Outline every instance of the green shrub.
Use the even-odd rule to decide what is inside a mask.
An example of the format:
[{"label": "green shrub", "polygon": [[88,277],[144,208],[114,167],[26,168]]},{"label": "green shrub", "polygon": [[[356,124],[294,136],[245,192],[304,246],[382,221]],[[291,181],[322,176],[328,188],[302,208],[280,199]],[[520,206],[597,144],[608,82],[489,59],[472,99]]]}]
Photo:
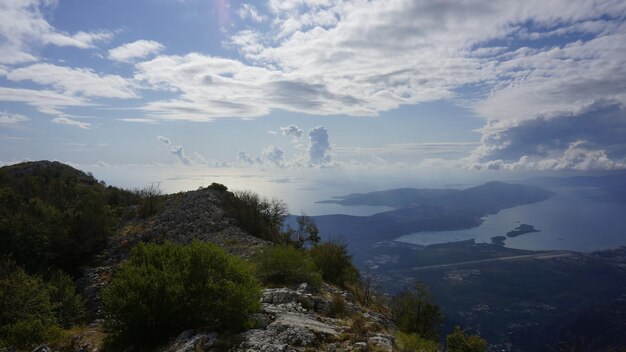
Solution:
[{"label": "green shrub", "polygon": [[0,258],[0,347],[10,346],[27,349],[59,336],[61,330],[56,324],[53,307],[46,284],[38,277],[29,275],[11,260],[6,258]]},{"label": "green shrub", "polygon": [[56,270],[50,277],[48,281],[48,289],[56,318],[57,322],[64,328],[69,328],[74,325],[80,323],[85,314],[85,302],[82,296],[77,294],[75,286],[70,276],[60,270]]},{"label": "green shrub", "polygon": [[392,298],[391,307],[392,316],[396,323],[398,330],[405,333],[416,333],[419,337],[430,340],[438,340],[438,329],[444,320],[438,306],[434,302],[432,297],[425,285],[418,283],[413,288],[404,290]]},{"label": "green shrub", "polygon": [[219,331],[236,331],[250,326],[249,316],[260,309],[260,288],[253,275],[251,266],[239,259],[230,255],[215,245],[198,242],[186,246],[171,244],[141,244],[134,248],[128,261],[122,264],[104,293],[105,328],[112,334],[114,340],[141,344],[143,346],[151,346],[160,343],[184,330],[203,327]]},{"label": "green shrub", "polygon": [[293,285],[305,282],[315,287],[321,285],[321,277],[313,261],[306,251],[287,245],[275,245],[264,248],[253,257],[253,262],[255,263],[257,276],[264,284],[272,286],[279,285]]},{"label": "green shrub", "polygon": [[446,340],[447,347],[450,352],[484,352],[486,348],[487,342],[482,338],[478,335],[466,335],[464,331],[457,325],[454,330],[451,334],[447,335]]},{"label": "green shrub", "polygon": [[222,203],[227,214],[235,219],[239,227],[254,236],[276,243],[285,243],[285,237],[282,231],[283,222],[288,214],[287,206],[283,201],[261,197],[256,193],[249,191],[236,191],[234,192],[224,192],[222,196]]},{"label": "green shrub", "polygon": [[422,338],[416,333],[407,334],[406,333],[399,332],[395,334],[395,346],[399,352],[438,352],[438,345],[436,341],[429,340]]},{"label": "green shrub", "polygon": [[358,283],[360,276],[359,272],[353,265],[351,261],[351,257],[348,253],[346,244],[335,242],[326,242],[312,247],[309,252],[316,266],[320,271],[324,281],[344,287],[349,284]]}]

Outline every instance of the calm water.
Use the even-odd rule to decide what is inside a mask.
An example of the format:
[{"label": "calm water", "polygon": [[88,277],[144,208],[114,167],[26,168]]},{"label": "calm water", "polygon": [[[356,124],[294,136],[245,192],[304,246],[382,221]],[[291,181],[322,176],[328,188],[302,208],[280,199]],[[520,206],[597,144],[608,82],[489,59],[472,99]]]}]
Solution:
[{"label": "calm water", "polygon": [[529,224],[543,231],[506,239],[505,246],[510,248],[534,250],[570,250],[586,252],[615,248],[626,244],[626,204],[591,200],[587,197],[597,194],[597,190],[586,188],[557,188],[551,190],[559,194],[545,201],[503,210],[494,215],[487,216],[483,224],[476,228],[466,230],[423,232],[402,236],[396,241],[422,245],[427,245],[473,239],[477,242],[491,242],[492,236],[503,236],[521,223]]}]

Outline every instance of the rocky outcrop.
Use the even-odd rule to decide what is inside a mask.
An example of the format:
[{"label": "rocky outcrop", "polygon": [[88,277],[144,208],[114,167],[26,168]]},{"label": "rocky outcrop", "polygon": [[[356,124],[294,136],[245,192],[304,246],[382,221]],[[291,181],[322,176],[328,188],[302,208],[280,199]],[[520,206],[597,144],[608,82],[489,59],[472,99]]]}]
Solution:
[{"label": "rocky outcrop", "polygon": [[[315,293],[307,285],[303,284],[296,289],[284,288],[270,288],[263,291],[261,299],[263,311],[255,317],[257,328],[246,331],[235,338],[239,343],[230,347],[229,351],[246,352],[258,351],[271,352],[335,351],[393,351],[393,337],[387,333],[393,326],[383,325],[376,319],[379,315],[347,301],[344,308],[336,318],[327,315],[332,310],[333,301],[330,297],[334,295],[349,297],[349,293],[325,284]],[[180,335],[164,352],[210,351],[218,351],[220,337],[214,333],[187,331]],[[353,332],[354,319],[361,319],[365,322],[364,329],[359,335]]]},{"label": "rocky outcrop", "polygon": [[119,262],[128,256],[129,249],[139,242],[160,242],[167,241],[184,244],[197,240],[213,243],[222,247],[230,253],[245,258],[251,256],[259,248],[270,243],[251,235],[238,228],[233,219],[228,217],[221,206],[220,191],[205,188],[200,190],[179,193],[168,196],[155,215],[147,219],[132,219],[123,224],[117,236],[112,239],[105,256],[107,265],[111,265]]}]

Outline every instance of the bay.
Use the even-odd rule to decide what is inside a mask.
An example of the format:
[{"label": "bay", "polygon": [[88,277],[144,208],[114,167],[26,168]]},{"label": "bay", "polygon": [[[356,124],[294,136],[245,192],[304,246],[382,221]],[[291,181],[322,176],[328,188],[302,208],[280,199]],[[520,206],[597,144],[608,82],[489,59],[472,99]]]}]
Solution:
[{"label": "bay", "polygon": [[478,243],[490,243],[493,236],[503,236],[520,224],[530,224],[542,232],[530,233],[512,238],[507,238],[504,247],[529,250],[567,250],[587,252],[616,248],[626,244],[626,204],[622,203],[594,200],[593,197],[601,193],[597,189],[578,187],[549,189],[557,194],[550,199],[537,203],[506,209],[484,218],[484,222],[478,227],[465,230],[420,232],[401,236],[396,241],[420,245],[429,245],[474,239]]}]

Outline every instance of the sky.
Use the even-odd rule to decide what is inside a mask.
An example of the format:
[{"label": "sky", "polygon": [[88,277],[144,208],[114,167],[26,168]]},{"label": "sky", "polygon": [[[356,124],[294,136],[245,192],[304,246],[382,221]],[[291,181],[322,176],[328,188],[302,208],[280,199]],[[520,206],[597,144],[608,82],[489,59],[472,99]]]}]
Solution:
[{"label": "sky", "polygon": [[234,176],[262,174],[274,180],[312,177],[406,175],[442,170],[439,175],[485,172],[505,178],[516,172],[560,172],[626,170],[626,1],[540,0],[512,1],[472,0],[279,0],[257,1],[203,0],[1,0],[0,5],[0,164],[46,159],[69,163],[124,186],[210,171]]}]

